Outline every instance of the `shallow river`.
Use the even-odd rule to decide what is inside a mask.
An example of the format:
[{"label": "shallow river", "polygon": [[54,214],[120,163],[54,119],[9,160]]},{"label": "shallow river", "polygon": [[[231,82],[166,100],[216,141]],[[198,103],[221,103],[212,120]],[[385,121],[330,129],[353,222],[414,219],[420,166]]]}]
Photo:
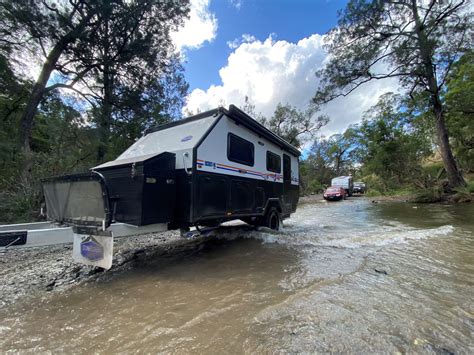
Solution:
[{"label": "shallow river", "polygon": [[194,242],[167,255],[141,261],[128,271],[110,274],[105,281],[85,284],[67,292],[41,297],[0,311],[0,351],[107,352],[245,353],[298,352],[371,352],[474,353],[474,204],[453,206],[394,203],[373,204],[366,198],[353,198],[344,202],[303,204],[291,219],[285,221],[283,230],[277,233],[236,230],[221,232],[218,238],[207,239],[198,245]]}]

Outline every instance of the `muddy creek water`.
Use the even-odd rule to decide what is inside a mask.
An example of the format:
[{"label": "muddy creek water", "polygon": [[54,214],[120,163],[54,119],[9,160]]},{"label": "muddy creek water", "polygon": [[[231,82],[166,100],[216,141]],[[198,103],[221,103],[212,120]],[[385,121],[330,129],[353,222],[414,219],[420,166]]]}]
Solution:
[{"label": "muddy creek water", "polygon": [[166,255],[147,259],[120,273],[110,271],[105,281],[87,283],[66,292],[40,297],[0,310],[0,351],[106,352],[245,353],[276,352],[378,352],[474,353],[474,205],[416,205],[397,202],[375,204],[365,198],[353,198],[344,202],[302,204],[280,232],[248,231],[244,229],[221,232],[218,237],[183,245]]}]

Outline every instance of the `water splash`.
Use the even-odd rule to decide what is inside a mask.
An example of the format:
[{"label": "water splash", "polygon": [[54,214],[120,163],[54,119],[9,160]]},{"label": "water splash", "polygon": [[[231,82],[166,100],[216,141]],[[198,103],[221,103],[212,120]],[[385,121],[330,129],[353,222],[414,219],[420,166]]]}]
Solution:
[{"label": "water splash", "polygon": [[261,241],[265,244],[278,244],[296,248],[313,247],[353,248],[370,247],[377,247],[407,243],[412,240],[417,240],[448,235],[453,233],[456,229],[451,225],[445,225],[435,228],[415,228],[399,222],[381,220],[375,222],[367,220],[363,223],[359,223],[345,227],[336,220],[331,221],[327,216],[315,215],[304,216],[300,214],[286,222],[283,228],[279,231],[274,231],[264,228],[257,231],[236,229],[219,233],[217,238],[231,240],[242,238],[253,238]]}]

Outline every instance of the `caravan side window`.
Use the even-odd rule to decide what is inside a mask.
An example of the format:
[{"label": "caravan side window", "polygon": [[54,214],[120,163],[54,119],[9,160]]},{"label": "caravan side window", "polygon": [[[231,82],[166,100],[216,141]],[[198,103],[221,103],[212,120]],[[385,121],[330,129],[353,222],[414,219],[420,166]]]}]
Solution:
[{"label": "caravan side window", "polygon": [[279,173],[281,172],[281,157],[278,155],[270,151],[267,151],[266,160],[266,166],[267,170],[272,172]]},{"label": "caravan side window", "polygon": [[232,133],[228,133],[228,137],[227,158],[231,161],[250,166],[254,166],[254,144]]}]

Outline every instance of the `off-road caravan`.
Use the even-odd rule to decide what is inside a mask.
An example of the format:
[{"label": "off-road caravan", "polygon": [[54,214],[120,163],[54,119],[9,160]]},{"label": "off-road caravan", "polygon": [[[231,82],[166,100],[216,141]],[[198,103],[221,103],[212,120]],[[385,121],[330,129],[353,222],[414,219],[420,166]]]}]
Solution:
[{"label": "off-road caravan", "polygon": [[[219,108],[178,121],[166,124],[149,131],[115,160],[96,166],[87,174],[67,176],[45,180],[43,185],[48,218],[56,222],[72,225],[75,233],[75,254],[77,260],[96,265],[94,258],[103,257],[113,235],[176,229],[186,230],[191,227],[214,226],[229,220],[239,219],[254,225],[278,229],[281,221],[295,211],[299,197],[298,150],[281,138],[274,134],[232,104],[229,109]],[[111,256],[107,263],[99,264],[110,267]]]},{"label": "off-road caravan", "polygon": [[344,188],[348,196],[352,196],[353,192],[353,180],[352,176],[338,176],[340,177],[336,177],[331,180],[331,186],[340,187]]}]

